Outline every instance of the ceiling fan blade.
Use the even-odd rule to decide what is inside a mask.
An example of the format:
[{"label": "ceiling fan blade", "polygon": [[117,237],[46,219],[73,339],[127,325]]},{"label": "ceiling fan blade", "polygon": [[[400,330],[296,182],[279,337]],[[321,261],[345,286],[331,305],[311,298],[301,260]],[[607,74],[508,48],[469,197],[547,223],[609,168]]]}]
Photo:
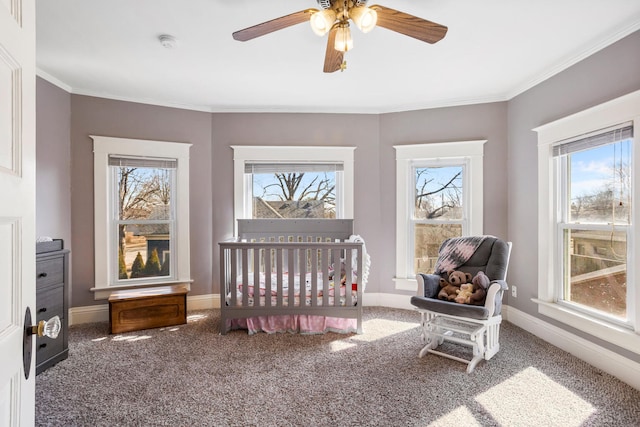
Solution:
[{"label": "ceiling fan blade", "polygon": [[417,39],[429,43],[435,43],[441,40],[446,35],[448,28],[442,25],[393,9],[378,5],[369,7],[377,12],[377,25],[388,29]]},{"label": "ceiling fan blade", "polygon": [[300,11],[268,21],[234,32],[232,35],[235,40],[242,41],[247,41],[263,35],[295,25],[310,20],[310,18],[313,13],[319,11],[316,9],[305,9],[307,10]]},{"label": "ceiling fan blade", "polygon": [[324,67],[323,71],[326,73],[331,73],[341,69],[342,68],[343,58],[344,53],[335,49],[334,46],[336,36],[338,28],[334,26],[329,32],[327,45],[325,57]]}]

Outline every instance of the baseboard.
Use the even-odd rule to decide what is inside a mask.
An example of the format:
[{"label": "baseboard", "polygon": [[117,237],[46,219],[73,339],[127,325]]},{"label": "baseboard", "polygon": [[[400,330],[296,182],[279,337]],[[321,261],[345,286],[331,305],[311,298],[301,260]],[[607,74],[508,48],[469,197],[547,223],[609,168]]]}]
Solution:
[{"label": "baseboard", "polygon": [[533,334],[555,346],[569,353],[628,384],[636,389],[640,390],[640,364],[598,345],[519,310],[508,306],[503,306],[503,318],[513,324]]},{"label": "baseboard", "polygon": [[108,304],[101,304],[99,305],[95,305],[79,307],[74,307],[69,309],[69,326],[79,324],[101,322],[109,321],[109,308]]}]

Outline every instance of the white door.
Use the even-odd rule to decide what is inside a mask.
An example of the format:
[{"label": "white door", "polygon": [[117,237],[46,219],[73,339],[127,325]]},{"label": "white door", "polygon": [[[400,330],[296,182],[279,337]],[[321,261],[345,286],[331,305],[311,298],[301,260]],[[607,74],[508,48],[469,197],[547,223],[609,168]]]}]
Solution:
[{"label": "white door", "polygon": [[[35,300],[35,4],[34,0],[0,0],[0,426],[30,426],[34,424],[35,364],[31,360],[29,380],[25,378],[25,371],[23,367],[23,344],[25,311],[29,306],[34,316]],[[33,342],[30,350],[35,354]]]}]

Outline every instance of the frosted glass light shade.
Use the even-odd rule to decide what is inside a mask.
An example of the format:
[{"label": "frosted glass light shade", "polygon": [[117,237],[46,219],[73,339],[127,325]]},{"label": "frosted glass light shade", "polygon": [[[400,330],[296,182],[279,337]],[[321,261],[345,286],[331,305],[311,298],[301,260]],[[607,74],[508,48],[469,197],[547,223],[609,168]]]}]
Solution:
[{"label": "frosted glass light shade", "polygon": [[351,37],[351,33],[348,24],[344,25],[340,25],[337,29],[334,45],[334,49],[338,51],[345,52],[353,48],[353,41]]},{"label": "frosted glass light shade", "polygon": [[336,19],[336,12],[332,9],[326,9],[314,13],[310,19],[310,23],[311,27],[315,34],[319,36],[324,36],[331,28]]},{"label": "frosted glass light shade", "polygon": [[367,7],[362,6],[352,8],[349,12],[349,17],[353,20],[356,25],[363,33],[367,33],[371,31],[376,25],[377,21],[377,12],[374,10]]}]

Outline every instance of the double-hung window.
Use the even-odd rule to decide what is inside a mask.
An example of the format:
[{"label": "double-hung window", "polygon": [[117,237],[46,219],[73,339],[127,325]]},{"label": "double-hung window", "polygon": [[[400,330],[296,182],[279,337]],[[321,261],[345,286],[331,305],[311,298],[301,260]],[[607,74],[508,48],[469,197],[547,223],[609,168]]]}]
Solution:
[{"label": "double-hung window", "polygon": [[189,144],[104,137],[94,136],[94,149],[95,285],[94,289],[96,299],[107,298],[112,289],[190,282],[189,235]]},{"label": "double-hung window", "polygon": [[457,142],[396,146],[397,195],[396,214],[397,221],[396,230],[396,289],[416,291],[415,274],[419,272],[429,273],[433,270],[440,246],[446,238],[482,234],[482,204],[483,172],[482,161],[484,141]]},{"label": "double-hung window", "polygon": [[640,91],[538,128],[539,216],[539,276],[537,301],[540,313],[626,349],[640,353],[640,290],[637,285],[638,252],[635,248],[638,241],[638,152],[633,135],[640,118]]},{"label": "double-hung window", "polygon": [[310,218],[314,219],[333,218],[353,218],[354,170],[354,147],[280,146],[232,146],[234,153],[234,215],[236,219],[267,218],[279,219],[290,218]]},{"label": "double-hung window", "polygon": [[625,325],[629,323],[627,307],[627,267],[630,263],[628,245],[630,241],[632,193],[631,168],[632,124],[622,124],[611,129],[597,131],[592,134],[556,144],[553,149],[557,187],[557,216],[558,274],[557,301],[594,316]]}]

